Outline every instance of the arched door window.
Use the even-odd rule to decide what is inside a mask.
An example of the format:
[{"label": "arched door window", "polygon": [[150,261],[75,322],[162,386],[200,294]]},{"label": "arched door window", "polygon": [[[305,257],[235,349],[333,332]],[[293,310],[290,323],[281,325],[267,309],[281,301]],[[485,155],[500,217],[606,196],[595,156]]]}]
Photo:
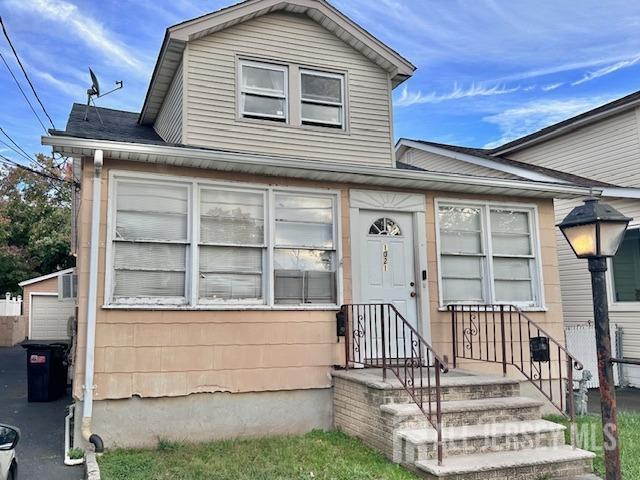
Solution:
[{"label": "arched door window", "polygon": [[377,235],[398,236],[402,235],[400,228],[397,223],[393,220],[389,218],[383,217],[385,218],[380,218],[373,222],[369,230],[369,235]]}]

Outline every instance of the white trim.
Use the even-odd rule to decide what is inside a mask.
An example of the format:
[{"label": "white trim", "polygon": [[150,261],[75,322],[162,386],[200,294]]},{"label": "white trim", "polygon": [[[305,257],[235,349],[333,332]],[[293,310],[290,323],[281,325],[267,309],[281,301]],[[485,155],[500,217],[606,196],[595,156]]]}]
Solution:
[{"label": "white trim", "polygon": [[[206,310],[337,310],[343,302],[343,268],[341,210],[341,191],[333,189],[327,189],[281,186],[276,185],[212,180],[204,178],[117,170],[110,170],[109,175],[109,195],[107,212],[107,232],[104,304],[102,308],[114,309]],[[115,221],[116,189],[119,180],[145,181],[151,183],[168,182],[186,184],[190,190],[190,202],[189,215],[190,227],[188,247],[191,257],[185,273],[185,304],[176,303],[172,298],[153,299],[154,303],[149,304],[147,299],[140,301],[133,299],[128,303],[112,303],[113,267],[113,252]],[[263,299],[258,303],[231,300],[223,302],[198,303],[197,282],[197,250],[199,243],[199,227],[193,227],[193,223],[199,224],[199,191],[203,188],[211,187],[244,191],[249,190],[263,194],[265,199],[265,249],[269,270],[263,272]],[[273,199],[278,192],[290,194],[308,194],[332,198],[334,219],[334,247],[330,250],[335,252],[336,270],[336,304],[283,305],[274,303],[273,290],[273,258],[275,222]],[[192,205],[194,195],[198,202]]]},{"label": "white trim", "polygon": [[27,338],[31,340],[32,326],[33,305],[32,300],[34,296],[58,296],[58,293],[48,292],[30,292],[29,297],[29,306],[28,327]]},{"label": "white trim", "polygon": [[570,184],[570,182],[551,176],[539,173],[529,169],[512,165],[465,153],[457,152],[444,148],[405,139],[401,139],[398,143],[396,150],[397,151],[402,147],[409,147],[454,159],[460,161],[514,175],[528,180],[566,184]]},{"label": "white trim", "polygon": [[[362,301],[361,265],[360,230],[360,210],[370,210],[411,213],[414,233],[412,239],[414,251],[414,262],[416,285],[421,285],[416,290],[417,295],[416,310],[419,333],[430,343],[432,338],[431,329],[429,289],[429,279],[426,238],[426,199],[424,194],[413,194],[402,192],[371,190],[350,190],[349,196],[350,204],[349,214],[350,220],[350,229],[352,286],[352,303],[358,303]],[[427,272],[427,278],[423,280],[422,271]]]},{"label": "white trim", "polygon": [[72,267],[67,269],[56,272],[38,277],[32,278],[19,283],[18,285],[21,287],[27,286],[36,283],[59,276],[71,273],[74,271],[75,267]]},{"label": "white trim", "polygon": [[540,236],[540,228],[538,208],[537,204],[509,202],[455,199],[449,198],[435,198],[434,203],[434,208],[436,239],[436,250],[438,274],[438,290],[439,310],[446,309],[443,296],[443,288],[441,258],[441,248],[439,210],[442,205],[476,206],[481,207],[481,239],[483,247],[482,258],[486,259],[482,268],[486,268],[486,280],[483,276],[482,286],[486,304],[503,303],[495,301],[495,280],[493,274],[493,260],[492,243],[490,237],[490,210],[495,207],[517,211],[527,212],[529,216],[529,221],[532,255],[524,257],[533,260],[534,264],[531,281],[533,289],[533,302],[511,302],[524,310],[533,311],[547,311],[544,289],[544,285]]},{"label": "white trim", "polygon": [[603,187],[602,190],[602,197],[628,198],[636,199],[640,199],[640,188],[626,187]]},{"label": "white trim", "polygon": [[190,166],[215,170],[233,171],[264,175],[359,184],[420,189],[437,189],[470,193],[501,194],[551,198],[574,198],[600,194],[603,189],[580,187],[575,185],[472,176],[460,174],[407,170],[369,165],[356,165],[331,161],[305,160],[190,147],[131,143],[61,136],[42,136],[42,144],[54,147],[54,151],[62,154],[91,155],[98,149],[104,150],[106,159],[112,156],[121,160],[165,164],[176,162],[185,167]]}]

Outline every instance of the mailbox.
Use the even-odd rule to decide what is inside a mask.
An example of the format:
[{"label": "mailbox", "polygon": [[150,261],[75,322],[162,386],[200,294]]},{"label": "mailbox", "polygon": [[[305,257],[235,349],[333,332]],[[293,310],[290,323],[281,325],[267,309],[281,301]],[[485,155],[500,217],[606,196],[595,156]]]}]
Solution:
[{"label": "mailbox", "polygon": [[533,361],[538,362],[549,362],[550,360],[549,337],[530,337],[530,347],[531,357]]},{"label": "mailbox", "polygon": [[341,309],[336,315],[336,333],[338,337],[342,337],[346,336],[347,322],[347,313],[345,309]]}]

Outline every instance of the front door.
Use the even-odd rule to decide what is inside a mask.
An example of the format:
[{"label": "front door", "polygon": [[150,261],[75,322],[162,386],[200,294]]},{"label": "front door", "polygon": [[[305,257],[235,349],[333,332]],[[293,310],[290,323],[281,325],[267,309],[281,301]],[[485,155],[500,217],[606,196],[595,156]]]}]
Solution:
[{"label": "front door", "polygon": [[[370,304],[392,304],[413,327],[418,330],[416,294],[417,290],[415,273],[413,219],[411,213],[407,213],[361,210],[359,215],[361,280],[361,303]],[[405,350],[404,341],[395,341],[403,336],[400,327],[396,331],[395,322],[389,322],[387,330],[388,344],[387,355],[396,356]],[[374,341],[371,350],[371,357],[381,356],[381,333],[379,324],[373,333]]]}]

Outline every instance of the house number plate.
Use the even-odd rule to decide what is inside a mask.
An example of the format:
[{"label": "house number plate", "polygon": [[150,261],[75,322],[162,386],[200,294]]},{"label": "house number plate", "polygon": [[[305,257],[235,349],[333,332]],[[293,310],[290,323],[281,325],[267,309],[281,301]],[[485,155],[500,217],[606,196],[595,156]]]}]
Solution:
[{"label": "house number plate", "polygon": [[383,244],[383,254],[382,252],[383,258],[383,269],[386,273],[387,272],[389,267],[389,255],[388,246],[387,244]]}]

